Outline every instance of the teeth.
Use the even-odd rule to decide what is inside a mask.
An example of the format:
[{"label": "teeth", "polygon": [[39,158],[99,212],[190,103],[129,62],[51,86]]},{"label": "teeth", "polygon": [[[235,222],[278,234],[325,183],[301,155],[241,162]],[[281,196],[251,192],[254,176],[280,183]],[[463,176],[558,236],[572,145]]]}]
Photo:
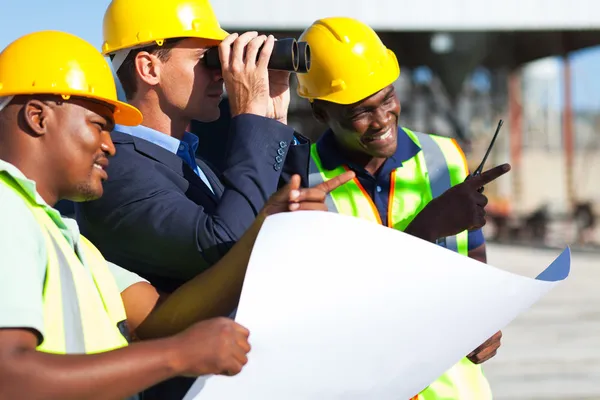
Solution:
[{"label": "teeth", "polygon": [[95,162],[93,166],[96,168],[103,170],[103,167],[100,165],[96,163]]},{"label": "teeth", "polygon": [[390,129],[387,131],[382,135],[374,139],[377,140],[384,140],[392,136],[392,130]]}]

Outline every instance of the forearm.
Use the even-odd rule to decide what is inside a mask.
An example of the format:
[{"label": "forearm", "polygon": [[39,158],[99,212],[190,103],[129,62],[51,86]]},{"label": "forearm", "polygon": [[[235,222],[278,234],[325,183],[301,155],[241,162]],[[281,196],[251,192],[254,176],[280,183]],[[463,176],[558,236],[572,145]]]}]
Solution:
[{"label": "forearm", "polygon": [[178,375],[181,369],[170,338],[142,343],[137,343],[122,349],[93,355],[58,355],[39,352],[32,349],[18,349],[2,355],[0,378],[0,399],[5,400],[22,398],[32,400],[71,400],[92,399],[105,400],[112,399],[119,400],[135,394],[157,383]]},{"label": "forearm", "polygon": [[255,241],[264,220],[264,216],[260,215],[242,237],[224,257],[209,269],[186,283],[159,303],[136,331],[137,336],[144,339],[169,336],[185,329],[195,322],[219,316],[228,316],[237,306],[245,276],[246,270]]}]

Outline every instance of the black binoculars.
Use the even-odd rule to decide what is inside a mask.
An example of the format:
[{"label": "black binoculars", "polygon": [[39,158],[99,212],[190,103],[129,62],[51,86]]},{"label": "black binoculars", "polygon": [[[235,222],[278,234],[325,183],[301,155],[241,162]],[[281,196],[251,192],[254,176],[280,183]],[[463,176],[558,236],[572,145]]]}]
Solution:
[{"label": "black binoculars", "polygon": [[[307,42],[298,42],[293,38],[285,38],[274,41],[274,47],[268,65],[268,69],[273,70],[279,70],[300,73],[307,73],[310,68],[311,59],[310,48]],[[217,46],[208,49],[204,56],[206,67],[213,69],[220,69],[221,65]],[[258,53],[262,50],[262,45]]]}]

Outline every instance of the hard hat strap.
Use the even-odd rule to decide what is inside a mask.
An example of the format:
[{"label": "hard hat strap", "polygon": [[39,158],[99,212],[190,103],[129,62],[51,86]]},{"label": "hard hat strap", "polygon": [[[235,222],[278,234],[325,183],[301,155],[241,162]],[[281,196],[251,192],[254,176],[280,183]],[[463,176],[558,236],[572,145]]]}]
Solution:
[{"label": "hard hat strap", "polygon": [[8,96],[4,97],[0,97],[0,111],[4,108],[13,100],[14,96]]},{"label": "hard hat strap", "polygon": [[116,51],[111,59],[112,64],[115,71],[116,72],[118,71],[124,62],[131,51],[132,49],[127,48],[129,49],[124,49]]}]

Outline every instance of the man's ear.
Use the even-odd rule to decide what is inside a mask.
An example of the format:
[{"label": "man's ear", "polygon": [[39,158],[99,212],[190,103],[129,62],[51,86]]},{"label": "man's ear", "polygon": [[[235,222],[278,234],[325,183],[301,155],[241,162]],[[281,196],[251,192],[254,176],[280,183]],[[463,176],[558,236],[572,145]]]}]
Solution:
[{"label": "man's ear", "polygon": [[327,124],[328,120],[328,115],[326,111],[321,103],[317,101],[314,101],[310,103],[313,115],[320,123]]},{"label": "man's ear", "polygon": [[136,72],[140,80],[151,86],[156,86],[159,82],[160,68],[161,64],[160,60],[155,56],[146,51],[142,51],[135,55],[134,63]]},{"label": "man's ear", "polygon": [[38,136],[42,136],[47,132],[49,119],[51,111],[50,107],[42,101],[37,99],[31,99],[26,101],[22,110],[22,116],[24,124],[29,128],[30,132]]}]

